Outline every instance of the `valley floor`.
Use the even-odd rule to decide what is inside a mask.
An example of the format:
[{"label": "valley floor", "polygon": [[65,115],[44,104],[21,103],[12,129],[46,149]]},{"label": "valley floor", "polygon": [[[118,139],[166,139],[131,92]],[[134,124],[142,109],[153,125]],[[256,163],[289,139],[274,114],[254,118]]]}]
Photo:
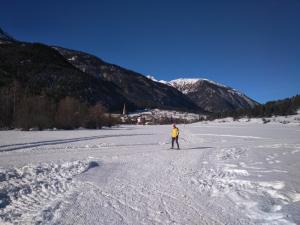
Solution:
[{"label": "valley floor", "polygon": [[216,123],[212,122],[187,125],[179,125],[181,150],[170,150],[170,126],[122,126],[110,129],[94,130],[23,132],[19,131],[0,131],[0,224],[80,224],[84,225],[99,224],[190,224],[231,224],[300,224],[300,125],[295,125],[250,123],[244,122],[232,122]]}]

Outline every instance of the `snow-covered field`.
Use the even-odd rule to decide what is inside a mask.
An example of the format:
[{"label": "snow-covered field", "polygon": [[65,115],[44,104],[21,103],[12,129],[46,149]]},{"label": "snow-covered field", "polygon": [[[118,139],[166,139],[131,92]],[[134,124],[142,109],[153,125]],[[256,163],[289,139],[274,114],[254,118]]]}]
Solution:
[{"label": "snow-covered field", "polygon": [[18,131],[0,131],[0,224],[80,224],[84,225],[95,224],[185,224],[209,224],[300,224],[300,129],[299,122],[285,124],[275,121],[265,124],[260,120],[243,120],[233,122],[229,119],[210,122],[205,122],[186,125],[179,125],[181,150],[170,150],[170,126],[123,126],[111,129],[95,130],[24,132]]}]

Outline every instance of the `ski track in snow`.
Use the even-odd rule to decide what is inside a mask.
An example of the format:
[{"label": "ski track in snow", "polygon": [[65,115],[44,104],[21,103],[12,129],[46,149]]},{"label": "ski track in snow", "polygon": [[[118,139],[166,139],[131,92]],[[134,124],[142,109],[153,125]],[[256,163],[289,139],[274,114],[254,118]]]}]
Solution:
[{"label": "ski track in snow", "polygon": [[123,126],[117,129],[97,130],[27,132],[9,131],[0,131],[0,224],[139,224],[209,224],[259,224],[282,225],[300,224],[299,212],[300,208],[300,181],[299,167],[300,151],[299,134],[295,127],[285,127],[273,125],[251,124],[247,126],[243,123],[237,124],[225,123],[223,127],[212,122],[212,126],[201,123],[186,125],[179,125],[181,150],[170,150],[170,126]]}]

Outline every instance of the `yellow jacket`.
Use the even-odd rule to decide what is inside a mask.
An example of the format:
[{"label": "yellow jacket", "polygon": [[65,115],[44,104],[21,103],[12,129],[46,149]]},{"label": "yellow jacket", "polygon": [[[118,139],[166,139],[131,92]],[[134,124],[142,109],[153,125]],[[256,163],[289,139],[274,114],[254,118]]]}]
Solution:
[{"label": "yellow jacket", "polygon": [[177,127],[172,129],[172,133],[171,134],[172,138],[176,138],[179,134],[179,129]]}]

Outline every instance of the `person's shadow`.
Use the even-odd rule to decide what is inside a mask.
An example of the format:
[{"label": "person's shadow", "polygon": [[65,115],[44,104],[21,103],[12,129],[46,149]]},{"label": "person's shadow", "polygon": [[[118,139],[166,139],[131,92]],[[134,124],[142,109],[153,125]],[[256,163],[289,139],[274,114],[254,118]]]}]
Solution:
[{"label": "person's shadow", "polygon": [[196,147],[184,148],[181,150],[196,150],[209,149],[213,148],[214,147],[202,146],[200,147]]}]

